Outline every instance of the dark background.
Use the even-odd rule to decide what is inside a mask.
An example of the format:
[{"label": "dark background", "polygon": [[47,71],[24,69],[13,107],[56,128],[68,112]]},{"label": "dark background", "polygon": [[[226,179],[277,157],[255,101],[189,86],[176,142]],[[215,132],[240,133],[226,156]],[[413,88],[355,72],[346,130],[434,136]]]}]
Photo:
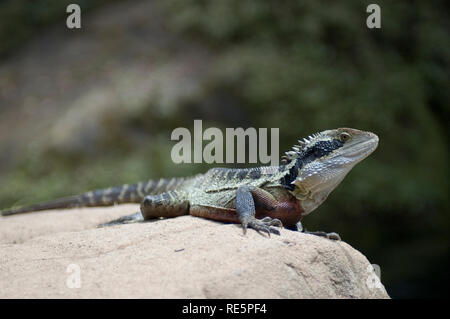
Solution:
[{"label": "dark background", "polygon": [[381,8],[381,29],[368,29],[366,7],[374,1],[174,1],[76,1],[82,8],[82,30],[68,30],[65,25],[67,0],[2,0],[0,4],[0,208],[27,204],[97,188],[166,176],[183,176],[202,172],[215,165],[197,164],[174,164],[170,158],[172,130],[177,127],[193,128],[193,119],[203,119],[203,127],[280,128],[280,151],[288,150],[299,138],[329,128],[352,127],[375,132],[381,138],[376,152],[356,167],[322,206],[304,220],[304,225],[311,230],[335,231],[373,263],[380,265],[382,281],[391,297],[448,297],[450,259],[448,185],[448,148],[450,47],[448,5],[443,1],[377,1]]}]

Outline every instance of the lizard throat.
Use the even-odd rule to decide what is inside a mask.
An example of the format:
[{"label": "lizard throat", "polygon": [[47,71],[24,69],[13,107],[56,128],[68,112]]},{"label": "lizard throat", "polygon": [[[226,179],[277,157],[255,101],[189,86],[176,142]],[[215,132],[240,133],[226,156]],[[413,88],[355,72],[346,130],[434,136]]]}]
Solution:
[{"label": "lizard throat", "polygon": [[286,189],[290,191],[294,191],[295,187],[293,183],[297,178],[301,169],[306,165],[316,160],[328,155],[337,149],[341,148],[345,143],[336,138],[332,140],[324,141],[320,141],[306,148],[300,152],[296,159],[293,160],[289,163],[280,167],[280,168],[288,171],[289,172],[280,179],[280,184]]}]

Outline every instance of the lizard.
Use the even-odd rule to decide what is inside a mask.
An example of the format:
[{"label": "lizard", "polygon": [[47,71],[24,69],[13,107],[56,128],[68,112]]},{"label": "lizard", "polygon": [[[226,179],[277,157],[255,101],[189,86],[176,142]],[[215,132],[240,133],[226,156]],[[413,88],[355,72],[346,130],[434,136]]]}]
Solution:
[{"label": "lizard", "polygon": [[[140,213],[126,216],[107,224],[117,222],[124,223],[134,220],[147,220],[161,218],[170,218],[186,215],[196,216],[223,222],[241,224],[245,234],[248,227],[270,234],[281,234],[276,227],[284,227],[305,232],[301,223],[301,219],[316,209],[338,185],[354,166],[372,153],[378,146],[378,136],[373,133],[350,128],[338,128],[313,134],[298,141],[283,157],[280,165],[236,169],[230,168],[213,168],[202,174],[186,177],[163,178],[92,191],[30,206],[15,208],[0,212],[4,216],[43,210],[77,207],[107,206],[124,203],[140,203]],[[307,232],[333,239],[341,239],[337,233]]]}]

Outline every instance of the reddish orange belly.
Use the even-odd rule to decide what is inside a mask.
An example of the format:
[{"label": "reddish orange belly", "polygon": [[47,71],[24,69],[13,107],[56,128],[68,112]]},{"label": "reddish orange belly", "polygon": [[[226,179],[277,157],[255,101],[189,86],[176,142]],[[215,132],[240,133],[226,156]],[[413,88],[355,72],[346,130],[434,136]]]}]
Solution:
[{"label": "reddish orange belly", "polygon": [[[292,195],[281,200],[275,201],[262,197],[255,198],[255,211],[256,209],[255,217],[259,219],[267,216],[281,220],[284,226],[294,226],[303,216],[304,211],[301,205],[300,201],[296,200]],[[190,206],[190,213],[191,215],[225,222],[238,223],[240,222],[235,209],[231,208],[220,208],[205,206]]]},{"label": "reddish orange belly", "polygon": [[260,219],[267,216],[281,220],[284,226],[295,226],[296,223],[300,221],[303,216],[304,211],[299,201],[295,200],[290,200],[286,201],[278,202],[274,207],[268,207],[264,205],[257,205],[260,203],[256,203],[256,218]]}]

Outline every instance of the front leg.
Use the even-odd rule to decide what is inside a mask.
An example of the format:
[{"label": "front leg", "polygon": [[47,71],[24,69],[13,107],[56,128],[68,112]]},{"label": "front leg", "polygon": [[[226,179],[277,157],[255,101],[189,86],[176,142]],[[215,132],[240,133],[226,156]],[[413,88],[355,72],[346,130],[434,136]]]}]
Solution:
[{"label": "front leg", "polygon": [[266,197],[271,195],[259,188],[250,186],[242,186],[237,189],[236,198],[236,211],[245,233],[248,226],[258,231],[263,231],[267,232],[270,237],[270,232],[278,235],[281,233],[277,229],[271,226],[282,227],[282,222],[278,219],[272,219],[271,217],[267,216],[259,220],[255,216],[255,201],[254,197]]}]

